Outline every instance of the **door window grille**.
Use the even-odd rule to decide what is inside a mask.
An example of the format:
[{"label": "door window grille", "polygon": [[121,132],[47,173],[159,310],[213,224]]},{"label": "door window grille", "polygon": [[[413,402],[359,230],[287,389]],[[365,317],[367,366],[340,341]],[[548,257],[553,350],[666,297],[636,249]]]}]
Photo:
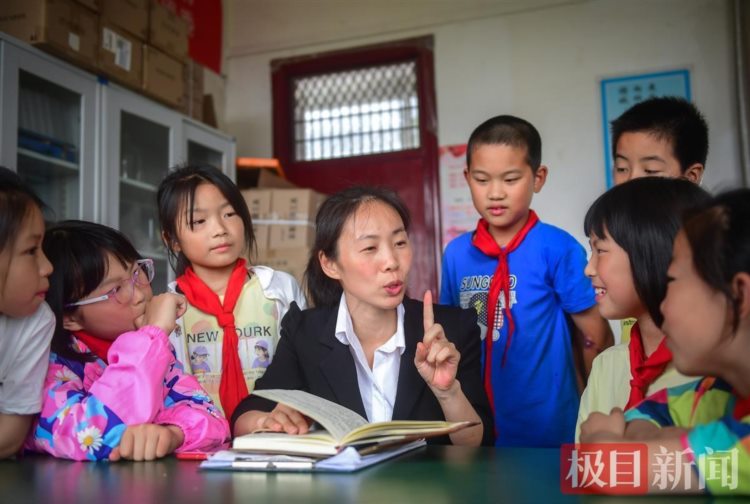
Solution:
[{"label": "door window grille", "polygon": [[419,123],[419,105],[417,91],[416,63],[412,61],[296,78],[293,82],[294,106],[294,140],[296,161],[309,161],[401,151],[420,147]]}]

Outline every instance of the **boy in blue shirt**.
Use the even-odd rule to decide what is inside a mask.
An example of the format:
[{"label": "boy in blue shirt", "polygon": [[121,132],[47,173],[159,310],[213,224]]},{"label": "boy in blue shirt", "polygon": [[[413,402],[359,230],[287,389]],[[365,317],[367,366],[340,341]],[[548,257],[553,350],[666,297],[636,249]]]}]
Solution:
[{"label": "boy in blue shirt", "polygon": [[476,231],[467,233],[449,243],[443,257],[440,303],[477,309],[483,339],[484,383],[495,414],[496,446],[556,446],[573,440],[579,401],[572,345],[570,318],[585,338],[584,361],[588,372],[593,358],[613,341],[611,330],[596,308],[593,285],[585,276],[586,254],[582,246],[565,231],[541,222],[530,207],[533,194],[540,191],[546,180],[547,168],[541,164],[541,139],[536,129],[525,120],[507,115],[489,119],[474,130],[468,142],[465,177],[470,187],[473,203],[480,215]]}]

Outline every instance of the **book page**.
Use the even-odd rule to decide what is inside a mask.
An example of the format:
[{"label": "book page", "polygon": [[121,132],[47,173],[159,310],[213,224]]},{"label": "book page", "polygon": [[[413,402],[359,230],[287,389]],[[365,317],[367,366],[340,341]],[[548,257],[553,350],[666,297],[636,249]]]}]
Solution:
[{"label": "book page", "polygon": [[362,440],[373,441],[394,438],[392,439],[415,437],[423,437],[427,438],[442,435],[446,435],[477,424],[477,422],[466,421],[458,422],[436,421],[422,421],[398,420],[396,421],[372,423],[361,427],[349,433],[344,440],[344,444],[349,444]]},{"label": "book page", "polygon": [[330,456],[338,453],[337,443],[322,429],[311,433],[299,435],[292,435],[284,433],[277,433],[259,432],[236,437],[233,442],[233,450],[267,453],[295,454],[319,457]]},{"label": "book page", "polygon": [[327,430],[338,443],[351,431],[368,424],[367,420],[349,409],[335,403],[300,390],[290,390],[273,389],[269,390],[254,390],[253,395],[284,404],[293,408],[316,421]]}]

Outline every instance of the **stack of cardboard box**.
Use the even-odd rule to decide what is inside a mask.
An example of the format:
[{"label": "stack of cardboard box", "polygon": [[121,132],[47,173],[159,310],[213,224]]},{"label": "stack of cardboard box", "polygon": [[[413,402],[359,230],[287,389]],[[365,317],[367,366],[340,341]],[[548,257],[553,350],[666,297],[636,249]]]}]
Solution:
[{"label": "stack of cardboard box", "polygon": [[315,233],[314,222],[318,208],[325,196],[310,189],[296,188],[260,188],[241,191],[250,209],[254,224],[254,230],[258,251],[255,263],[268,266],[292,274],[300,283],[308,261],[310,249],[313,243]]},{"label": "stack of cardboard box", "polygon": [[99,20],[98,69],[111,79],[133,89],[139,89],[143,79],[144,57],[143,42],[147,39],[149,19],[148,14],[148,0],[99,0]]},{"label": "stack of cardboard box", "polygon": [[[144,92],[173,106],[182,109],[184,105],[185,88],[184,75],[184,65],[188,60],[188,44],[189,28],[186,21],[164,6],[157,2],[152,0],[150,4],[148,38],[149,44],[144,46],[144,57],[143,88]],[[106,1],[130,1],[128,0],[101,0]]]},{"label": "stack of cardboard box", "polygon": [[[0,30],[89,70],[96,70],[98,37],[98,18],[94,12],[82,4],[75,3],[70,0],[3,0],[0,9]],[[86,6],[96,8],[97,4],[93,0],[86,2]]]},{"label": "stack of cardboard box", "polygon": [[183,69],[183,86],[184,88],[183,101],[181,109],[184,114],[200,121],[203,121],[204,97],[204,67],[192,60],[188,60]]},{"label": "stack of cardboard box", "polygon": [[198,119],[202,118],[203,82],[203,67],[190,60],[188,53],[189,27],[187,21],[156,0],[2,0],[0,11],[0,30],[52,53],[84,68],[149,96]]}]

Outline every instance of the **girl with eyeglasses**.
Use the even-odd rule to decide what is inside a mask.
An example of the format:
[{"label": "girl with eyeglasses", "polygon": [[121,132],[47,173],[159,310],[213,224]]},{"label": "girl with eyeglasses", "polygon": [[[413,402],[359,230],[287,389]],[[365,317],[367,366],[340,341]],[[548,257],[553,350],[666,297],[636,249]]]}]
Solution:
[{"label": "girl with eyeglasses", "polygon": [[150,284],[154,276],[153,261],[142,258],[123,234],[103,225],[80,221],[64,221],[50,228],[44,236],[43,249],[55,268],[47,295],[48,302],[57,319],[46,380],[41,415],[33,427],[27,447],[59,457],[80,460],[152,460],[174,452],[216,450],[229,438],[228,423],[193,376],[184,374],[168,339],[177,319],[186,309],[183,296],[168,293],[154,296]]}]

